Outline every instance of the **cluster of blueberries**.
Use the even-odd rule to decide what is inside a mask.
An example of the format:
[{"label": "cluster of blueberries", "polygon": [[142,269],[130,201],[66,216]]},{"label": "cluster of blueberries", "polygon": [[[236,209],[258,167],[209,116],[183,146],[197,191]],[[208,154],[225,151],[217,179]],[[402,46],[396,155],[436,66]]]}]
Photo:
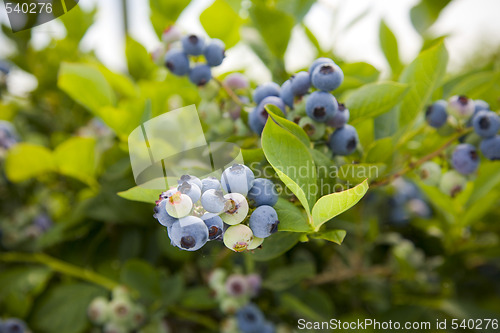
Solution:
[{"label": "cluster of blueberries", "polygon": [[260,290],[261,284],[261,277],[257,274],[244,275],[242,274],[232,274],[228,276],[225,270],[220,268],[214,270],[210,275],[208,283],[220,305],[222,313],[232,316],[222,323],[221,332],[229,332],[234,333],[238,332],[245,333],[274,333],[276,330],[273,324],[266,320],[261,310],[255,304],[250,301],[253,297],[257,296]]},{"label": "cluster of blueberries", "polygon": [[2,320],[0,318],[0,333],[26,333],[30,332],[25,322],[19,319],[15,318],[8,318],[10,319]]},{"label": "cluster of blueberries", "polygon": [[[442,128],[445,124],[449,123],[469,126],[473,127],[475,136],[480,138],[479,149],[486,158],[490,160],[500,160],[500,136],[498,133],[500,129],[500,117],[494,112],[490,110],[490,106],[485,102],[481,100],[473,100],[462,95],[451,97],[448,101],[440,100],[435,102],[426,109],[426,119],[429,125],[435,128]],[[454,196],[462,190],[467,181],[466,176],[475,173],[479,166],[480,158],[477,148],[472,143],[461,143],[454,148],[451,158],[451,163],[454,169],[447,172],[441,175],[441,167],[435,162],[427,162],[420,167],[420,175],[423,181],[429,185],[438,185],[442,192]]]},{"label": "cluster of blueberries", "polygon": [[19,139],[16,131],[11,123],[7,121],[1,121],[0,119],[0,150],[7,150],[17,143],[18,143]]},{"label": "cluster of blueberries", "polygon": [[412,217],[429,218],[432,214],[432,210],[422,194],[414,183],[402,178],[398,178],[391,184],[394,191],[393,195],[389,198],[389,206],[391,209],[389,212],[389,221],[396,225],[406,224]]},{"label": "cluster of blueberries", "polygon": [[[220,39],[212,39],[208,42],[201,36],[193,34],[181,36],[175,27],[169,27],[163,34],[163,40],[169,43],[176,41],[176,39],[180,39],[181,47],[172,47],[166,54],[164,60],[165,65],[170,72],[178,76],[182,76],[187,75],[192,83],[198,86],[202,86],[208,83],[212,79],[211,67],[219,66],[223,61],[225,57],[225,45]],[[190,57],[196,60],[203,55],[205,63],[197,63],[191,66]]]},{"label": "cluster of blueberries", "polygon": [[[167,230],[171,243],[183,250],[196,251],[206,244],[210,240],[222,240],[227,247],[236,252],[255,249],[261,245],[264,239],[277,231],[279,222],[277,213],[273,207],[278,199],[278,194],[272,181],[264,178],[255,178],[254,174],[247,166],[240,164],[235,164],[224,170],[220,181],[214,177],[208,177],[202,180],[192,175],[183,175],[178,181],[178,186],[160,194],[159,199],[156,203],[154,216]],[[248,225],[241,223],[248,220]]]},{"label": "cluster of blueberries", "polygon": [[112,299],[109,300],[103,297],[98,297],[92,300],[88,307],[87,312],[88,317],[94,325],[102,327],[102,331],[105,333],[126,333],[135,331],[143,325],[145,321],[146,313],[144,307],[141,305],[133,302],[129,293],[125,287],[119,286],[114,289],[112,293]]},{"label": "cluster of blueberries", "polygon": [[[313,140],[318,140],[324,136],[326,131],[326,125],[336,129],[329,139],[329,145],[335,155],[350,155],[355,151],[359,141],[356,129],[347,123],[349,119],[349,111],[345,105],[338,102],[331,92],[339,87],[343,81],[344,77],[342,70],[331,58],[319,58],[312,63],[308,71],[302,71],[295,74],[280,86],[272,81],[258,86],[253,93],[253,100],[257,105],[249,115],[249,126],[257,134],[261,135],[269,114],[264,108],[268,104],[276,105],[290,119],[299,124]],[[285,111],[287,106],[290,112]]]}]

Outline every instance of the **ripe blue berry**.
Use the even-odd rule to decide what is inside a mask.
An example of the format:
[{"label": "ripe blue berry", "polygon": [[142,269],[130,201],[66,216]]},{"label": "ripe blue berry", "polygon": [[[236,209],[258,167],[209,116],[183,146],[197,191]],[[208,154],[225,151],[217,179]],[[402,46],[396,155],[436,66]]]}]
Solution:
[{"label": "ripe blue berry", "polygon": [[423,183],[430,186],[436,186],[438,185],[441,178],[441,168],[437,163],[430,161],[428,161],[421,165],[418,173]]},{"label": "ripe blue berry", "polygon": [[217,39],[212,39],[210,43],[206,46],[204,50],[204,54],[207,64],[208,65],[212,67],[217,66],[218,66],[222,63],[225,56],[225,45],[221,40]]},{"label": "ripe blue berry", "polygon": [[253,97],[254,102],[258,105],[265,97],[271,96],[275,96],[279,97],[280,95],[280,86],[276,83],[272,82],[268,82],[260,85],[254,90]]},{"label": "ripe blue berry", "polygon": [[257,207],[263,205],[274,206],[278,200],[278,194],[276,188],[274,184],[271,180],[263,178],[256,178],[253,183],[253,185],[249,191],[247,196],[253,205]]},{"label": "ripe blue berry", "polygon": [[256,208],[254,212],[251,215],[249,221],[249,226],[255,236],[260,238],[264,238],[268,237],[273,233],[277,232],[279,221],[278,216],[274,208],[270,206],[264,205]]},{"label": "ripe blue berry", "polygon": [[292,89],[292,84],[290,80],[287,80],[282,84],[280,92],[280,97],[284,102],[284,103],[292,109],[293,109],[294,105],[294,95]]},{"label": "ripe blue berry", "polygon": [[202,186],[201,191],[202,189],[202,193],[210,189],[219,190],[221,189],[220,181],[217,178],[213,177],[208,177],[202,180],[201,179]]},{"label": "ripe blue berry", "polygon": [[246,76],[240,73],[235,72],[237,73],[232,73],[225,77],[224,82],[226,86],[234,90],[241,89],[247,89],[249,86],[249,82]]},{"label": "ripe blue berry", "polygon": [[304,117],[299,120],[298,124],[307,134],[312,140],[319,140],[325,134],[326,128],[325,123],[317,122],[308,117]]},{"label": "ripe blue berry", "polygon": [[182,175],[178,181],[179,186],[185,182],[196,185],[200,188],[204,187],[203,186],[202,182],[198,177],[190,175]]},{"label": "ripe blue berry", "polygon": [[347,124],[348,121],[350,117],[350,113],[348,109],[346,108],[344,104],[340,103],[338,105],[338,111],[331,117],[327,119],[326,124],[331,127],[338,128],[340,128]]},{"label": "ripe blue berry", "polygon": [[439,128],[443,126],[446,122],[448,117],[447,108],[448,103],[444,100],[440,100],[435,102],[431,105],[427,107],[425,115],[427,121],[429,125],[435,128]]},{"label": "ripe blue berry", "polygon": [[480,145],[480,149],[484,156],[490,160],[500,160],[500,135],[497,135],[491,138],[483,139]]},{"label": "ripe blue berry", "polygon": [[209,233],[207,226],[202,219],[194,216],[186,216],[188,217],[180,218],[178,222],[174,223],[171,229],[170,233],[172,242],[181,249],[189,251],[195,251],[201,248],[208,241]]},{"label": "ripe blue berry", "polygon": [[194,204],[196,201],[200,200],[201,194],[201,189],[195,184],[191,184],[187,182],[185,182],[178,186],[178,191],[189,196]]},{"label": "ripe blue berry", "polygon": [[334,116],[338,109],[338,105],[336,100],[334,96],[329,93],[320,91],[316,91],[309,95],[306,101],[306,112],[309,117],[314,120],[320,122],[324,122],[328,119]]},{"label": "ripe blue berry", "polygon": [[461,95],[459,96],[454,96],[449,99],[448,104],[448,109],[449,113],[459,118],[468,118],[473,115],[475,108],[474,101],[465,96]]},{"label": "ripe blue berry", "polygon": [[154,210],[154,218],[156,218],[160,224],[166,227],[171,227],[172,225],[177,219],[171,216],[167,213],[166,207],[168,199],[164,199],[160,201],[159,201],[155,207]]},{"label": "ripe blue berry", "polygon": [[254,175],[252,171],[246,166],[241,164],[234,164],[233,166],[229,167],[222,172],[221,183],[222,187],[226,192],[231,193],[239,193],[246,196],[248,192],[253,185],[254,179]]},{"label": "ripe blue berry", "polygon": [[330,140],[330,147],[334,154],[344,156],[352,154],[355,151],[359,141],[358,135],[356,129],[350,125],[345,125],[345,126],[337,130],[331,135]]},{"label": "ripe blue berry", "polygon": [[183,51],[176,49],[171,49],[166,53],[165,58],[165,65],[169,70],[171,72],[176,75],[181,76],[188,74],[190,70],[189,65],[189,60],[187,56]]},{"label": "ripe blue berry", "polygon": [[475,114],[480,111],[485,110],[491,110],[489,104],[486,102],[482,100],[474,100],[474,112]]},{"label": "ripe blue berry", "polygon": [[268,96],[263,99],[259,104],[258,109],[262,116],[267,120],[268,114],[265,108],[266,105],[270,104],[276,106],[286,115],[286,110],[284,101],[279,97],[273,96]]},{"label": "ripe blue berry", "polygon": [[190,70],[189,74],[189,78],[192,83],[198,86],[202,86],[206,84],[211,80],[212,76],[210,67],[207,65],[202,64],[194,67]]},{"label": "ripe blue berry", "polygon": [[8,149],[14,145],[18,142],[18,137],[16,132],[14,128],[10,122],[0,120],[0,148]]},{"label": "ripe blue berry", "polygon": [[311,79],[313,86],[322,91],[328,92],[337,89],[341,84],[344,78],[344,75],[340,67],[332,63],[325,63],[318,65],[314,70]]},{"label": "ripe blue berry", "polygon": [[223,230],[224,224],[222,220],[218,215],[211,213],[205,213],[201,218],[207,227],[208,229],[209,236],[209,240],[212,240],[221,239],[223,234]]},{"label": "ripe blue berry", "polygon": [[241,224],[232,225],[227,228],[224,233],[223,238],[224,243],[226,247],[236,252],[242,252],[246,250],[251,243],[254,237],[252,230],[248,226]]},{"label": "ripe blue berry", "polygon": [[466,175],[472,173],[476,171],[479,165],[479,158],[478,153],[475,147],[469,144],[459,144],[455,149],[452,155],[452,163],[454,168],[459,172]]},{"label": "ripe blue berry", "polygon": [[452,170],[445,173],[442,177],[439,185],[439,189],[444,193],[452,197],[454,197],[464,189],[468,180],[462,175],[454,170]]},{"label": "ripe blue berry", "polygon": [[293,95],[296,96],[302,96],[308,93],[309,90],[311,85],[310,78],[308,72],[303,71],[298,73],[297,73],[290,78],[291,86]]},{"label": "ripe blue berry", "polygon": [[263,315],[259,308],[254,304],[250,303],[242,308],[236,313],[236,317],[238,321],[238,325],[239,329],[243,332],[261,332],[261,327],[265,324],[265,320]]},{"label": "ripe blue berry", "polygon": [[27,330],[27,326],[24,322],[20,320],[15,318],[5,320],[2,325],[1,323],[0,329],[1,328],[0,332],[3,333],[23,333]]},{"label": "ripe blue berry", "polygon": [[496,135],[500,129],[500,118],[495,112],[489,111],[481,110],[474,116],[473,121],[473,126],[476,133],[480,136],[484,138],[488,138],[492,137]]},{"label": "ripe blue berry", "polygon": [[248,202],[242,194],[238,193],[229,193],[224,196],[226,200],[225,212],[220,215],[222,219],[226,224],[230,225],[234,225],[240,223],[247,217],[249,208]]},{"label": "ripe blue berry", "polygon": [[249,126],[253,132],[259,135],[261,135],[262,132],[265,126],[265,120],[263,123],[262,120],[261,115],[258,110],[258,107],[255,107],[249,114],[248,118],[248,122]]},{"label": "ripe blue berry", "polygon": [[185,35],[181,40],[182,46],[185,53],[189,55],[201,55],[203,52],[205,44],[204,40],[201,36],[191,35]]},{"label": "ripe blue berry", "polygon": [[215,213],[216,214],[221,213],[224,209],[226,200],[224,199],[223,192],[220,190],[208,189],[210,190],[205,191],[201,197],[201,203],[204,209],[211,213]]},{"label": "ripe blue berry", "polygon": [[310,66],[308,71],[310,76],[312,76],[312,74],[316,68],[318,66],[326,63],[327,64],[335,64],[333,60],[329,58],[322,57],[317,59],[316,59]]}]

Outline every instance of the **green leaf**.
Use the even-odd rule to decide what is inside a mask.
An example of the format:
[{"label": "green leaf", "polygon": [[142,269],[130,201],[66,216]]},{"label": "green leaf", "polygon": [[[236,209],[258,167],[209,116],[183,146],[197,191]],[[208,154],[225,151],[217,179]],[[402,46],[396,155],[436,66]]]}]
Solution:
[{"label": "green leaf", "polygon": [[3,288],[0,288],[0,312],[15,317],[24,317],[29,313],[35,297],[42,292],[52,275],[51,269],[43,267],[15,267],[0,273],[0,284]]},{"label": "green leaf", "polygon": [[182,12],[185,8],[190,2],[190,0],[150,0],[151,16],[151,22],[155,31],[157,34],[157,36],[161,38],[163,31],[170,25],[174,24],[177,19]]},{"label": "green leaf", "polygon": [[394,145],[392,136],[378,140],[374,141],[367,149],[365,156],[365,163],[387,162],[391,158],[394,151]]},{"label": "green leaf", "polygon": [[127,262],[122,269],[120,279],[122,283],[139,292],[141,298],[148,302],[153,302],[161,293],[160,282],[158,273],[150,264],[144,261],[136,259],[132,259]]},{"label": "green leaf", "polygon": [[448,53],[442,40],[440,43],[422,52],[403,72],[400,78],[400,82],[409,84],[410,88],[403,100],[398,109],[399,121],[400,127],[405,127],[414,122],[417,115],[423,111],[431,96],[433,91],[437,88],[445,74],[448,60]]},{"label": "green leaf", "polygon": [[366,179],[371,180],[379,178],[383,174],[387,167],[385,164],[381,163],[371,164],[360,163],[358,164],[346,164],[341,166],[338,173],[339,178],[350,182],[359,183]]},{"label": "green leaf", "polygon": [[360,87],[366,84],[376,81],[379,76],[380,72],[373,66],[367,63],[363,62],[359,62],[355,63],[348,63],[342,64],[342,70],[344,74],[344,80],[341,85],[336,91],[340,92],[345,91],[351,89],[355,89]]},{"label": "green leaf", "polygon": [[480,166],[477,179],[474,182],[474,186],[473,191],[468,202],[467,203],[467,207],[469,207],[478,201],[482,201],[482,198],[487,194],[495,189],[500,183],[500,162],[496,161],[483,161]]},{"label": "green leaf", "polygon": [[190,309],[199,310],[207,310],[215,308],[217,306],[217,302],[213,296],[211,291],[209,288],[201,286],[190,288],[185,291],[181,300],[181,305],[186,308]]},{"label": "green leaf", "polygon": [[116,97],[110,85],[106,80],[103,74],[93,66],[82,64],[62,63],[60,67],[58,78],[58,87],[70,96],[70,97],[90,111],[96,112],[102,107],[115,105],[116,101]]},{"label": "green leaf", "polygon": [[356,204],[365,194],[369,187],[366,179],[364,182],[350,189],[340,192],[321,197],[313,207],[312,212],[313,224],[316,231],[326,222],[338,215],[344,212]]},{"label": "green leaf", "polygon": [[273,54],[278,58],[282,59],[287,48],[291,35],[291,31],[294,25],[294,18],[290,15],[282,11],[259,4],[254,3],[250,10],[250,15],[255,26],[260,33],[265,42]]},{"label": "green leaf", "polygon": [[387,25],[384,20],[381,20],[379,29],[379,33],[380,45],[383,52],[391,69],[393,75],[398,75],[401,71],[403,66],[399,57],[398,45],[397,40],[395,36],[391,30]]},{"label": "green leaf", "polygon": [[341,245],[346,235],[346,231],[344,230],[328,230],[324,232],[321,232],[310,235],[311,238],[316,239],[322,239]]},{"label": "green leaf", "polygon": [[124,191],[116,193],[121,197],[129,200],[150,203],[154,203],[159,197],[160,191],[153,189],[147,189],[136,186]]},{"label": "green leaf", "polygon": [[283,117],[284,116],[280,109],[274,105],[269,104],[265,107],[268,112],[272,118],[276,123],[294,135],[308,147],[310,146],[310,141],[309,137],[305,131],[299,126],[295,123]]},{"label": "green leaf", "polygon": [[313,231],[307,220],[307,215],[299,208],[290,202],[280,197],[274,208],[278,214],[278,217],[280,222],[278,226],[280,231],[301,232],[306,232]]},{"label": "green leaf", "polygon": [[272,119],[268,119],[262,135],[262,148],[267,159],[279,177],[284,183],[296,196],[309,214],[310,208],[315,203],[317,187],[316,180],[316,170],[314,162],[308,148],[295,136],[275,123]]},{"label": "green leaf", "polygon": [[102,73],[113,89],[119,96],[119,97],[132,98],[138,97],[139,93],[139,89],[131,79],[130,77],[119,73],[113,72],[103,65],[99,65],[98,68],[101,73]]},{"label": "green leaf", "polygon": [[410,11],[410,15],[411,21],[415,29],[422,35],[430,26],[432,26],[439,16],[441,10],[452,0],[421,0],[419,4],[415,5]]},{"label": "green leaf", "polygon": [[96,297],[106,295],[106,291],[102,288],[84,283],[73,283],[71,284],[57,285],[42,297],[40,301],[36,303],[30,324],[34,332],[54,332],[77,333],[83,332],[90,328],[90,324],[87,318],[87,308],[91,301]]},{"label": "green leaf", "polygon": [[64,175],[73,177],[91,185],[96,185],[97,183],[94,177],[96,165],[95,154],[95,146],[96,142],[94,138],[72,137],[61,144],[54,150],[54,157],[58,167],[59,172]]},{"label": "green leaf", "polygon": [[131,76],[137,80],[143,79],[147,79],[151,77],[157,67],[153,61],[151,56],[143,45],[136,41],[127,35],[126,39],[125,50],[127,61],[128,69]]},{"label": "green leaf", "polygon": [[5,171],[8,178],[14,182],[20,182],[30,178],[39,176],[48,172],[56,170],[56,164],[52,152],[45,147],[26,143],[19,143],[11,148],[8,152],[5,164]]},{"label": "green leaf", "polygon": [[485,94],[500,80],[500,72],[487,71],[473,74],[466,77],[455,85],[453,87],[449,93],[450,96],[455,95],[465,95],[470,98],[475,99],[484,99]]},{"label": "green leaf", "polygon": [[301,22],[306,15],[309,11],[313,4],[314,4],[315,0],[278,0],[276,4],[276,8],[290,14],[294,17],[296,22]]},{"label": "green leaf", "polygon": [[294,313],[297,317],[302,318],[306,318],[313,321],[321,322],[326,320],[313,309],[303,302],[298,298],[288,293],[286,293],[281,296],[281,307],[285,310]]},{"label": "green leaf", "polygon": [[226,44],[226,48],[229,48],[235,45],[239,42],[240,38],[239,30],[243,22],[238,13],[224,0],[216,0],[213,4],[200,14],[200,21],[207,34],[212,38],[217,38],[221,40]]},{"label": "green leaf", "polygon": [[295,263],[291,265],[276,269],[271,272],[270,276],[263,281],[263,287],[273,291],[283,291],[295,285],[305,279],[312,278],[315,274],[315,267],[314,263],[309,261],[310,262],[303,262]]},{"label": "green leaf", "polygon": [[262,248],[254,250],[254,253],[248,252],[247,251],[246,255],[252,256],[254,260],[259,261],[267,261],[278,257],[285,253],[293,247],[299,240],[302,234],[294,232],[282,232],[280,231],[269,236],[262,245]]},{"label": "green leaf", "polygon": [[401,101],[405,95],[405,94],[409,85],[395,82],[380,82],[376,83],[368,84],[354,91],[348,95],[345,103],[350,112],[350,122],[358,121],[377,116],[387,112]]}]

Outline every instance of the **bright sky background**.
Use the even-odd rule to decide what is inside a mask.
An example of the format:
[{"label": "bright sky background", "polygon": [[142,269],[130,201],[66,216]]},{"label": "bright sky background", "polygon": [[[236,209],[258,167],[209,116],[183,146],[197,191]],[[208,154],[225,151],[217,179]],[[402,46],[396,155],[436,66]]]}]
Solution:
[{"label": "bright sky background", "polygon": [[[324,48],[334,49],[336,53],[351,61],[365,61],[384,71],[388,68],[378,44],[378,26],[381,18],[385,19],[398,38],[401,56],[406,63],[412,60],[419,51],[421,44],[420,38],[411,25],[409,17],[409,9],[416,4],[418,0],[321,0],[312,7],[304,21],[318,38]],[[446,42],[450,55],[450,70],[462,65],[473,54],[482,48],[500,46],[500,0],[454,0],[443,12],[440,18],[433,28],[436,33],[450,35]],[[125,59],[123,53],[123,34],[121,0],[80,0],[80,6],[87,10],[98,4],[99,10],[95,23],[85,37],[82,43],[83,49],[94,49],[100,60],[110,68],[119,71],[125,69]],[[217,71],[222,72],[238,69],[247,69],[247,75],[259,82],[269,81],[271,75],[257,57],[253,55],[245,45],[239,44],[227,52],[227,58]],[[149,5],[147,0],[128,0],[130,29],[131,35],[145,45],[148,50],[152,51],[160,44],[149,21]],[[285,57],[287,71],[292,72],[309,65],[316,55],[301,29],[295,28]],[[205,34],[198,20],[199,14],[214,1],[212,0],[193,0],[181,16],[178,23],[185,32]],[[51,36],[64,36],[60,24],[53,22],[35,28],[35,45],[43,46]],[[342,30],[346,24],[369,8],[369,14],[347,31]],[[0,38],[0,56],[9,49],[5,43],[4,39]],[[6,15],[2,7],[0,11],[0,19],[5,21]],[[334,11],[338,19],[334,21]]]}]

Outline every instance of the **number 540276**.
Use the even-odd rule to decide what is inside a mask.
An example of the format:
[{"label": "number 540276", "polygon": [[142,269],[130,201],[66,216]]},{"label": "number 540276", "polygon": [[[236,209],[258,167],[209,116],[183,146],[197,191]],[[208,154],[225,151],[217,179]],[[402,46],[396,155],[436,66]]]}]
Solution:
[{"label": "number 540276", "polygon": [[451,328],[452,330],[461,329],[479,330],[488,329],[498,329],[499,327],[498,319],[466,319],[460,320],[456,319],[452,319]]},{"label": "number 540276", "polygon": [[39,2],[35,3],[13,3],[6,1],[5,6],[6,4],[6,9],[8,14],[15,13],[31,14],[44,13],[42,12],[48,13],[52,13],[52,3]]}]

